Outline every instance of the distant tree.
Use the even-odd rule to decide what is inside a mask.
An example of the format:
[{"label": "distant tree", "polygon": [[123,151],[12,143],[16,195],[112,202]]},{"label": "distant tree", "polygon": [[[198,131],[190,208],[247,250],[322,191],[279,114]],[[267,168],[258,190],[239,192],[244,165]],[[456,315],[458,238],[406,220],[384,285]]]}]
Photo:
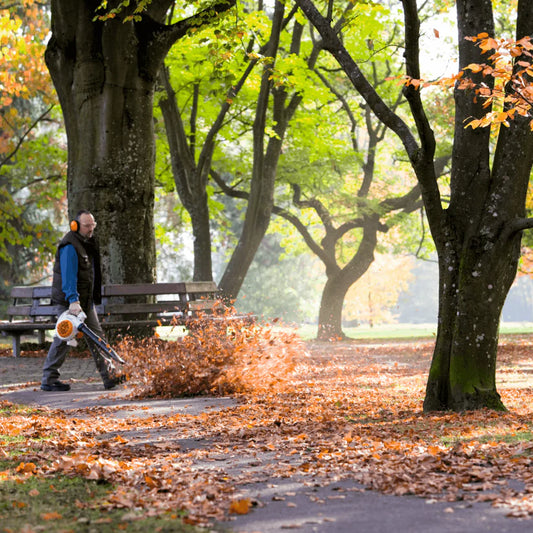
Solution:
[{"label": "distant tree", "polygon": [[370,327],[382,323],[394,323],[398,321],[398,314],[395,310],[401,292],[407,289],[409,281],[414,277],[411,272],[413,265],[413,258],[409,256],[400,256],[389,254],[381,254],[377,253],[373,263],[361,278],[359,283],[355,284],[349,289],[345,302],[343,317],[346,321],[366,322]]},{"label": "distant tree", "polygon": [[235,304],[239,312],[248,312],[268,320],[279,319],[285,324],[294,323],[298,324],[316,322],[316,311],[320,297],[320,291],[323,284],[323,277],[319,262],[305,254],[294,255],[285,253],[284,249],[280,244],[280,235],[269,232],[265,236],[252,263]]},{"label": "distant tree", "polygon": [[[207,187],[209,173],[220,186],[226,180],[231,184],[223,190],[244,184],[247,192],[237,194],[247,199],[243,224],[238,240],[219,283],[219,287],[228,300],[234,299],[238,294],[250,265],[270,222],[279,159],[281,155],[284,139],[294,115],[304,98],[302,93],[306,80],[298,60],[291,62],[290,56],[298,57],[304,28],[295,18],[296,8],[288,11],[282,2],[275,2],[271,20],[267,19],[260,1],[257,14],[250,14],[251,26],[243,26],[243,22],[225,32],[224,45],[217,41],[223,30],[217,28],[214,34],[201,36],[199,46],[210,47],[210,55],[225,63],[221,76],[227,87],[202,65],[197,68],[198,54],[197,49],[187,53],[187,60],[182,67],[192,79],[186,96],[180,95],[185,104],[179,107],[179,91],[169,84],[169,76],[163,79],[167,97],[160,98],[160,105],[164,116],[177,191],[191,218],[195,248],[195,279],[206,278],[211,274],[209,256],[211,249]],[[216,152],[220,136],[225,140],[232,123],[234,128],[233,138],[244,137],[243,143],[252,156],[251,168],[242,169],[235,156],[231,158],[223,154],[226,144]],[[206,122],[207,111],[200,116],[200,108],[211,109],[213,100],[219,104],[218,109],[210,112],[209,127],[202,133],[198,125]],[[260,71],[253,79],[251,92],[247,87],[248,99],[240,100],[243,88],[254,70]],[[311,71],[321,49],[317,48],[309,54],[307,72]],[[299,78],[295,84],[285,81],[285,69]],[[238,44],[248,35],[246,46]],[[169,61],[171,82],[173,63]],[[224,165],[230,158],[229,171]],[[242,170],[243,180],[237,171]]]},{"label": "distant tree", "polygon": [[[191,34],[184,39],[184,46],[171,50],[160,76],[162,90],[158,95],[158,102],[164,122],[173,181],[181,202],[187,211],[191,222],[194,246],[193,280],[211,280],[213,275],[212,267],[211,212],[213,198],[208,192],[208,182],[214,159],[220,151],[220,139],[228,140],[224,134],[228,124],[234,121],[241,124],[241,119],[237,119],[246,105],[234,103],[260,58],[252,53],[255,36],[264,30],[265,23],[253,11],[251,15],[244,13],[239,22],[222,20],[197,34]],[[249,34],[253,35],[247,47],[242,46],[243,39]],[[254,25],[254,19],[260,19],[258,23]]]}]

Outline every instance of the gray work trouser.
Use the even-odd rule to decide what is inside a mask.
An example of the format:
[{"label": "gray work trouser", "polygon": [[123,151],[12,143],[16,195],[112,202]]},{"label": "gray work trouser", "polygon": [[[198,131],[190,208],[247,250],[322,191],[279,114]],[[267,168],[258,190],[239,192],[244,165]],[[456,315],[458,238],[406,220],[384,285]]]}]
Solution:
[{"label": "gray work trouser", "polygon": [[[69,350],[70,346],[58,337],[54,336],[53,341],[48,352],[43,369],[42,385],[50,385],[59,380],[60,374],[59,369],[63,363]],[[106,362],[92,341],[86,338],[87,343],[96,365],[96,367],[104,382],[110,380],[109,371]],[[84,322],[90,329],[100,337],[104,338],[104,333],[100,325],[98,317],[93,305],[90,310],[86,311],[87,317]],[[65,307],[64,311],[68,310]]]}]

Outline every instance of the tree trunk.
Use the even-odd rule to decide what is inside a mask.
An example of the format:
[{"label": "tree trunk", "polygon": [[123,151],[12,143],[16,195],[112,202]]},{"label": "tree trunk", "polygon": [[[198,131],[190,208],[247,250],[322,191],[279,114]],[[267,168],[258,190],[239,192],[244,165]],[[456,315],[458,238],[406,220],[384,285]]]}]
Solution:
[{"label": "tree trunk", "polygon": [[[284,106],[286,94],[282,88],[274,94],[274,116],[276,137],[270,137],[265,151],[265,133],[272,83],[272,71],[274,67],[273,63],[264,67],[253,127],[253,145],[254,157],[250,193],[242,231],[237,245],[218,285],[227,301],[236,299],[245,277],[269,224],[273,207],[274,189],[278,161],[280,156],[283,137],[285,133],[288,119]],[[276,58],[283,21],[284,5],[276,0],[271,35],[268,50],[264,55]]]},{"label": "tree trunk", "polygon": [[[161,76],[166,95],[159,103],[163,115],[171,157],[174,180],[181,201],[191,218],[194,246],[193,281],[213,281],[212,268],[210,218],[206,185],[209,166],[197,165],[194,159],[194,155],[189,147],[181,116],[176,101],[176,95],[170,83],[168,74],[164,68]],[[210,163],[212,153],[211,150],[207,159]]]},{"label": "tree trunk", "polygon": [[375,215],[364,220],[363,227],[363,237],[356,254],[352,258],[343,268],[332,271],[332,267],[326,268],[327,281],[323,289],[319,312],[317,340],[333,340],[342,339],[346,337],[342,329],[342,316],[343,304],[347,293],[351,286],[357,282],[367,271],[374,259],[374,252],[377,245],[377,236],[379,221],[379,216]]},{"label": "tree trunk", "polygon": [[328,277],[322,293],[319,311],[317,339],[322,341],[341,340],[346,338],[342,328],[342,314],[343,306],[346,294],[352,284],[357,281],[343,269],[338,271],[335,275]]},{"label": "tree trunk", "polygon": [[132,23],[124,23],[114,19],[101,24],[93,22],[95,2],[54,1],[52,5],[52,36],[46,52],[46,62],[58,93],[64,116],[68,140],[68,159],[67,192],[69,203],[69,217],[73,217],[79,209],[90,209],[98,222],[97,234],[102,248],[102,269],[105,282],[128,283],[154,280],[155,242],[153,223],[154,181],[154,139],[152,121],[152,100],[154,80],[140,71],[138,60],[138,40]]},{"label": "tree trunk", "polygon": [[440,257],[439,316],[437,339],[427,385],[424,411],[451,409],[457,411],[487,407],[497,409],[504,408],[496,389],[495,376],[500,316],[506,296],[515,276],[519,251],[520,238],[498,243],[486,250],[479,244],[479,239],[474,238],[461,250],[444,251]]},{"label": "tree trunk", "polygon": [[[533,221],[525,219],[525,203],[533,159],[533,133],[528,125],[531,118],[517,116],[505,127],[499,128],[494,156],[491,164],[491,138],[489,128],[472,129],[465,126],[472,118],[482,118],[489,109],[483,107],[484,100],[472,90],[456,90],[455,130],[449,207],[444,210],[434,168],[435,138],[424,110],[419,90],[409,85],[405,90],[420,140],[420,146],[401,118],[386,107],[373,87],[369,84],[327,20],[309,0],[297,0],[298,4],[316,27],[324,40],[324,47],[333,54],[356,88],[379,118],[399,136],[418,178],[428,219],[439,257],[439,319],[436,345],[426,391],[425,410],[443,409],[463,410],[485,407],[504,409],[495,386],[496,357],[499,319],[505,299],[516,272],[521,231],[533,227]],[[491,61],[490,54],[485,54],[466,37],[482,34],[494,35],[492,2],[485,0],[458,0],[456,4],[459,35],[459,68],[463,69],[471,63],[486,63]],[[402,0],[405,17],[405,45],[406,75],[413,79],[420,79],[419,50],[420,25],[416,0]],[[533,0],[519,0],[517,10],[517,39],[533,35]],[[466,68],[462,79],[471,78],[474,84],[484,82],[486,88],[490,88],[490,79],[483,79]],[[525,53],[515,59],[515,70],[533,62],[531,55]]]},{"label": "tree trunk", "polygon": [[118,15],[105,21],[94,21],[95,10],[100,4],[100,0],[52,0],[52,35],[47,48],[45,59],[57,91],[65,122],[68,142],[68,162],[67,189],[70,218],[81,208],[92,210],[98,222],[98,237],[101,245],[104,282],[120,283],[151,282],[155,277],[155,239],[153,223],[155,145],[153,127],[153,91],[160,67],[171,46],[189,30],[203,26],[234,5],[234,0],[223,0],[194,15],[170,25],[160,23],[174,0],[151,0],[139,20],[125,20],[125,15],[132,15],[136,5],[124,6]]},{"label": "tree trunk", "polygon": [[[529,119],[517,117],[509,126],[500,128],[494,158],[490,169],[490,132],[488,128],[478,131],[464,128],[465,118],[483,116],[482,104],[465,91],[456,91],[456,123],[450,205],[440,228],[434,228],[433,233],[439,257],[439,319],[436,345],[427,385],[424,410],[462,410],[483,408],[505,409],[496,388],[496,364],[500,317],[505,300],[515,276],[520,252],[521,232],[513,230],[513,225],[525,215],[525,201],[533,157],[533,135],[528,125]],[[483,60],[478,49],[463,37],[486,31],[491,35],[493,31],[491,6],[466,0],[457,3],[460,34],[460,66]],[[516,32],[519,39],[526,28],[531,35],[533,19],[529,2],[527,26],[519,13],[519,21],[524,27]]]}]

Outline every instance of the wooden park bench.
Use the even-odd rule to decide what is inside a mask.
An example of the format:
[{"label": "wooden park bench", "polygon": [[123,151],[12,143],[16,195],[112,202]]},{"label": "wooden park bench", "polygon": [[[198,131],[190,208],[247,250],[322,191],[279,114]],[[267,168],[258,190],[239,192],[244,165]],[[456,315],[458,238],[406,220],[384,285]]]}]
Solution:
[{"label": "wooden park bench", "polygon": [[[103,329],[126,328],[130,326],[146,326],[153,327],[169,325],[181,325],[190,326],[194,321],[213,320],[223,321],[227,318],[217,313],[217,309],[224,309],[218,296],[218,288],[214,282],[178,282],[174,283],[111,284],[102,286],[102,304],[96,307]],[[46,330],[53,330],[61,308],[51,303],[51,286],[35,286],[33,287],[13,287],[11,291],[12,304],[7,308],[8,320],[0,322],[0,331],[3,336],[12,336],[13,356],[20,356],[21,337],[37,333],[39,342],[43,344]],[[228,317],[251,320],[249,316],[233,316]]]}]

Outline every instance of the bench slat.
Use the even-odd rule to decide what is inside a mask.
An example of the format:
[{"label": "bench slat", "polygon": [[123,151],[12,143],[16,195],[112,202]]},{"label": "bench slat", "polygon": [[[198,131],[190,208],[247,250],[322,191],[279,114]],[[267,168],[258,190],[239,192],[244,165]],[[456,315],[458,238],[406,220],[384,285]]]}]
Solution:
[{"label": "bench slat", "polygon": [[218,303],[218,300],[213,300],[203,299],[201,300],[188,301],[187,306],[188,310],[193,311],[203,311],[212,310],[214,306]]},{"label": "bench slat", "polygon": [[37,330],[50,330],[55,329],[55,321],[51,322],[35,322],[31,323],[25,322],[0,322],[0,330],[7,333],[11,331],[15,332],[19,332],[23,335],[25,331],[29,334]]},{"label": "bench slat", "polygon": [[8,307],[7,313],[10,317],[13,316],[29,316],[31,312],[32,306],[33,305],[11,305],[9,306]]},{"label": "bench slat", "polygon": [[148,326],[153,327],[173,325],[183,325],[186,321],[181,317],[175,315],[176,318],[172,317],[144,320],[137,320],[133,322],[125,320],[120,321],[118,320],[112,320],[108,322],[102,319],[101,325],[104,330],[108,329],[119,328],[124,328],[140,326]]},{"label": "bench slat", "polygon": [[16,286],[11,289],[11,293],[10,293],[12,298],[32,298],[33,292],[33,287],[20,286]]},{"label": "bench slat", "polygon": [[186,308],[186,302],[180,302],[170,301],[168,302],[161,302],[148,304],[144,303],[106,304],[104,307],[103,315],[116,314],[154,313],[163,312],[175,312],[184,311]]},{"label": "bench slat", "polygon": [[215,282],[178,282],[176,283],[159,283],[153,284],[147,283],[120,285],[122,284],[112,284],[103,286],[102,291],[102,296],[131,296],[154,295],[172,294],[205,293],[219,292]]},{"label": "bench slat", "polygon": [[38,316],[51,316],[56,317],[65,309],[61,306],[55,305],[36,305],[31,308],[29,315],[33,317]]},{"label": "bench slat", "polygon": [[32,293],[33,298],[51,298],[52,294],[52,287],[50,286],[35,286],[37,287],[33,287],[33,295]]}]

